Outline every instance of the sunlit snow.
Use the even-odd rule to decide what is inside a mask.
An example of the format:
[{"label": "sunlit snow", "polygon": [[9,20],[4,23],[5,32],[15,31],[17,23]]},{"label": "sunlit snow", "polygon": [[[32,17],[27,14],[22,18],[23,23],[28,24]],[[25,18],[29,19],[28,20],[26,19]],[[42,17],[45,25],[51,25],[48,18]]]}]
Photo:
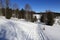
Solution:
[{"label": "sunlit snow", "polygon": [[[48,26],[44,24],[37,22],[39,23],[36,23],[28,22],[23,19],[12,18],[10,19],[6,19],[2,16],[0,16],[0,40],[60,40],[60,26],[58,22],[59,19],[55,19],[55,22],[53,26]],[[45,28],[45,30],[42,29]]]}]

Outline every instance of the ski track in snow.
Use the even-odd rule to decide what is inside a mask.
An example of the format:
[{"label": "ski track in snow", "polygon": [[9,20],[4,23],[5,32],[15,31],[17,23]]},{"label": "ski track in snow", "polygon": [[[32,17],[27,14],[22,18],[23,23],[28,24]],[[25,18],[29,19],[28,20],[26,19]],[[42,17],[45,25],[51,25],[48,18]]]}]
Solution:
[{"label": "ski track in snow", "polygon": [[[4,35],[5,35],[6,38],[6,40],[34,40],[28,37],[28,35],[26,33],[24,33],[24,31],[18,27],[16,24],[10,21],[9,21],[1,25],[1,29],[0,32],[3,32],[4,31],[5,32],[5,34],[4,33],[1,33],[3,37],[1,37],[2,39],[1,40],[5,40],[4,38]],[[20,30],[17,31],[17,29],[20,29]],[[19,39],[19,37],[22,39]],[[7,32],[5,32],[6,30]],[[16,37],[17,39],[15,39]],[[2,31],[2,30],[4,30]],[[18,32],[19,31],[19,33]],[[7,32],[9,32],[7,33]],[[4,34],[4,35],[3,34]],[[20,36],[19,35],[20,35]],[[12,38],[11,38],[12,37]],[[8,39],[7,39],[8,38]]]},{"label": "ski track in snow", "polygon": [[41,27],[40,23],[38,23],[38,27],[37,30],[38,28],[38,33],[41,39],[42,40],[48,40],[50,39],[46,36],[41,28],[42,26]]},{"label": "ski track in snow", "polygon": [[[0,40],[49,40],[49,38],[44,34],[42,28],[41,30],[41,26],[38,22],[36,29],[34,27],[36,26],[32,26],[32,30],[31,27],[28,25],[30,24],[26,25],[28,24],[25,25],[25,23],[16,22],[18,21],[16,20],[17,21],[13,20],[14,21],[10,20],[0,18],[3,19],[0,21],[4,20],[2,21],[4,22],[0,23]],[[27,30],[31,32],[30,33],[28,32],[26,34],[26,30],[20,29],[23,27],[24,29],[24,27],[23,26],[25,26],[29,26],[26,28],[28,29],[28,27],[31,28],[29,30]],[[18,24],[22,25],[24,25],[22,26],[21,28]],[[38,33],[35,32],[36,30],[37,32]],[[33,30],[34,30],[34,31],[33,32]],[[32,34],[31,35],[31,33],[32,33]],[[34,35],[35,35],[35,36],[34,37]]]}]

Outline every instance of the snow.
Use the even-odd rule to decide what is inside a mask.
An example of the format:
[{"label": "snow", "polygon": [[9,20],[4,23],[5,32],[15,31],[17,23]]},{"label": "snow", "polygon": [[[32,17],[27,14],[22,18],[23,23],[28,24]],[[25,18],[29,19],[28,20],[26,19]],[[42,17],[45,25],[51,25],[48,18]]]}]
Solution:
[{"label": "snow", "polygon": [[[11,17],[13,18],[9,19],[5,19],[5,17],[1,16],[0,17],[0,40],[60,40],[60,26],[58,22],[59,21],[60,23],[59,19],[55,19],[55,22],[53,26],[48,26],[42,23],[37,22],[37,23],[28,22],[23,19],[19,19]],[[45,30],[42,29],[45,28]]]},{"label": "snow", "polygon": [[[37,28],[37,24],[31,22],[27,22],[22,19],[21,20],[15,18],[13,19],[12,17],[10,20],[6,19],[3,17],[0,18],[1,20],[0,20],[1,23],[0,23],[0,33],[1,33],[1,35],[0,38],[2,38],[5,40],[4,38],[8,39],[8,40],[39,40],[39,35],[38,36],[37,29],[36,28]],[[3,34],[4,34],[4,32],[5,32],[5,38]],[[3,30],[3,31],[2,30]],[[6,32],[5,31],[6,31]]]},{"label": "snow", "polygon": [[34,13],[33,17],[36,16],[38,20],[42,15],[36,14],[35,15]]},{"label": "snow", "polygon": [[[49,26],[40,24],[40,26],[43,26],[41,28],[46,36],[50,39],[48,40],[60,40],[60,25],[58,24],[58,20],[60,19],[56,19],[54,25],[53,26]],[[42,29],[45,28],[45,30]]]}]

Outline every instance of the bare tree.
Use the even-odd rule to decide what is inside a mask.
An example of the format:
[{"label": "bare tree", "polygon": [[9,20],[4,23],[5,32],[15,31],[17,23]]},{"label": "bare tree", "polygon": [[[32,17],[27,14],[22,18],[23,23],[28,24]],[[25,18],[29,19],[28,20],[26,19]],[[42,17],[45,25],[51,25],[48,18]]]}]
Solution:
[{"label": "bare tree", "polygon": [[0,0],[0,15],[2,15],[2,0]]},{"label": "bare tree", "polygon": [[30,20],[30,16],[29,13],[31,10],[31,8],[29,4],[26,4],[25,7],[26,14],[25,17],[27,21]]},{"label": "bare tree", "polygon": [[0,0],[0,10],[2,6],[2,0]]},{"label": "bare tree", "polygon": [[2,9],[4,9],[4,0],[0,0],[0,15],[2,15],[6,12]]},{"label": "bare tree", "polygon": [[14,3],[13,6],[13,11],[14,9],[13,14],[12,16],[17,17],[18,17],[18,10],[19,8],[17,3]]},{"label": "bare tree", "polygon": [[10,6],[9,7],[10,3],[10,0],[5,0],[5,5],[6,3],[5,7],[6,5],[5,13],[5,17],[8,19],[10,19],[12,14],[11,13],[11,9],[9,8]]},{"label": "bare tree", "polygon": [[15,3],[13,5],[13,10],[14,10],[18,9],[18,5],[19,4]]},{"label": "bare tree", "polygon": [[9,8],[9,1],[11,0],[5,0],[5,17],[7,13],[7,9]]},{"label": "bare tree", "polygon": [[25,7],[26,12],[27,11],[31,11],[31,8],[29,4],[26,4]]},{"label": "bare tree", "polygon": [[6,3],[6,8],[9,7],[10,1],[11,0],[7,0],[5,1]]}]

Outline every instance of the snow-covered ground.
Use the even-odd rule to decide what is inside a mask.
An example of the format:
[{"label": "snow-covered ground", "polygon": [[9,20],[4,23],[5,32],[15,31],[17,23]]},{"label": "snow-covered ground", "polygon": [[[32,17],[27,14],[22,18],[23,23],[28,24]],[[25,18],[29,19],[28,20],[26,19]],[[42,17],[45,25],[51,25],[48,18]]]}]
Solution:
[{"label": "snow-covered ground", "polygon": [[[60,26],[57,22],[58,20],[57,18],[53,26],[48,26],[41,23],[36,23],[28,22],[23,19],[12,18],[9,20],[10,19],[6,19],[2,16],[0,16],[0,40],[60,40]],[[42,29],[45,28],[45,30]]]},{"label": "snow-covered ground", "polygon": [[[37,34],[37,30],[36,27],[37,29],[37,24],[29,22],[24,21],[23,19],[19,19],[19,20],[16,18],[11,18],[10,20],[3,18],[5,17],[0,17],[1,21],[0,19],[0,35],[1,33],[0,38],[2,40],[6,40],[4,39],[11,40],[39,40],[40,39],[38,33]],[[3,36],[3,34],[4,34],[4,35]]]},{"label": "snow-covered ground", "polygon": [[[60,40],[60,27],[59,22],[58,24],[59,19],[55,19],[55,22],[53,26],[49,26],[41,24],[38,24],[42,27],[41,28],[46,36],[50,39],[48,40]],[[45,30],[42,29],[45,28]]]}]

